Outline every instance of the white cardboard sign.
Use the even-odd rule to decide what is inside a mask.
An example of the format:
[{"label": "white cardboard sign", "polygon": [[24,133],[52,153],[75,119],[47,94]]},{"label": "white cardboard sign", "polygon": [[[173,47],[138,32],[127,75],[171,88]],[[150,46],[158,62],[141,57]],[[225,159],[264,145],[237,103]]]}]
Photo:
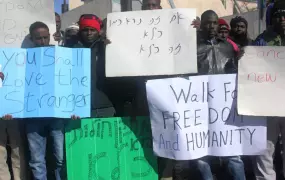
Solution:
[{"label": "white cardboard sign", "polygon": [[107,37],[113,42],[107,46],[106,53],[106,77],[127,76],[140,76],[163,75],[184,74],[197,72],[197,60],[196,29],[191,26],[191,22],[196,18],[196,9],[165,9],[163,10],[125,12],[117,12],[108,14],[107,31]]},{"label": "white cardboard sign", "polygon": [[237,114],[236,101],[236,75],[231,74],[228,75],[194,76],[189,79],[179,78],[152,80],[148,81],[146,85],[150,114],[153,137],[153,147],[156,155],[162,157],[179,160],[187,160],[196,159],[207,155],[216,156],[253,155],[261,155],[266,148],[267,133],[266,120],[264,117],[256,117],[240,116]]},{"label": "white cardboard sign", "polygon": [[285,51],[284,47],[273,47],[267,46],[259,47],[249,46],[245,48],[245,53],[239,62],[238,79],[238,112],[245,115],[264,116],[285,116],[285,108],[284,104],[285,100],[285,73],[284,69],[285,65]]},{"label": "white cardboard sign", "polygon": [[29,28],[32,23],[39,21],[46,23],[49,27],[51,36],[51,44],[55,44],[52,35],[56,32],[54,9],[54,1],[52,0],[2,0],[0,3],[0,47],[14,47],[12,48],[21,47],[27,48],[32,47],[31,42],[29,39]]}]

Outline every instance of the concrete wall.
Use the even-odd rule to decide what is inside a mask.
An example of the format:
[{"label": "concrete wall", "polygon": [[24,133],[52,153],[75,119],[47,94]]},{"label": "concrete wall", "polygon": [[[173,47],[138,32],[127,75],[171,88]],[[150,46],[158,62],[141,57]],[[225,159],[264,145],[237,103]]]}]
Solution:
[{"label": "concrete wall", "polygon": [[[232,15],[233,13],[233,1],[226,1],[226,9],[224,6],[221,1],[222,0],[173,0],[174,4],[175,4],[176,8],[196,8],[197,10],[197,16],[199,16],[205,11],[211,9],[215,11],[219,16],[225,16]],[[162,6],[164,8],[170,8],[170,5],[168,0],[161,0]]]},{"label": "concrete wall", "polygon": [[94,14],[103,19],[106,18],[108,13],[112,12],[112,4],[111,0],[98,0],[87,3],[79,7],[65,13],[61,15],[62,21],[62,31],[73,23],[77,22],[82,14]]},{"label": "concrete wall", "polygon": [[71,10],[80,6],[84,4],[84,2],[80,0],[69,0],[68,4],[69,2],[69,10]]}]

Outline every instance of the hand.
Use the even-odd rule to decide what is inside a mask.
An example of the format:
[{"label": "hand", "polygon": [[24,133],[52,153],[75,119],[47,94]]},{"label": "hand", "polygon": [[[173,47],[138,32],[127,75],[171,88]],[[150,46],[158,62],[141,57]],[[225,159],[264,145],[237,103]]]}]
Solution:
[{"label": "hand", "polygon": [[201,22],[198,16],[197,18],[193,20],[191,25],[195,28],[198,29],[200,29],[200,26]]},{"label": "hand", "polygon": [[111,41],[109,39],[105,39],[104,42],[105,45],[111,44]]},{"label": "hand", "polygon": [[4,75],[1,71],[0,73],[0,77],[2,80],[3,82],[4,78]]},{"label": "hand", "polygon": [[4,120],[12,120],[13,119],[12,115],[6,114],[8,115],[5,115],[1,118]]},{"label": "hand", "polygon": [[73,115],[71,117],[72,120],[80,120],[81,118],[79,116]]},{"label": "hand", "polygon": [[60,32],[55,32],[53,35],[55,41],[57,41],[57,42],[61,40],[61,36]]},{"label": "hand", "polygon": [[239,60],[244,56],[245,52],[243,48],[241,48],[237,56],[237,60]]}]

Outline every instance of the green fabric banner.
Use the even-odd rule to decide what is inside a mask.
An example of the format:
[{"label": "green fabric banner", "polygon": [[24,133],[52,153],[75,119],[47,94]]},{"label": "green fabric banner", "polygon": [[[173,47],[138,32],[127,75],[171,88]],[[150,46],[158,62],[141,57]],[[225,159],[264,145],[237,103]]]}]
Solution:
[{"label": "green fabric banner", "polygon": [[157,158],[153,155],[152,144],[152,137],[149,117],[139,117],[135,120],[131,120],[130,118],[107,118],[85,119],[78,121],[70,121],[66,128],[65,139],[66,137],[66,153],[68,180],[132,180],[136,179],[141,180],[154,180],[158,179],[157,170]]}]

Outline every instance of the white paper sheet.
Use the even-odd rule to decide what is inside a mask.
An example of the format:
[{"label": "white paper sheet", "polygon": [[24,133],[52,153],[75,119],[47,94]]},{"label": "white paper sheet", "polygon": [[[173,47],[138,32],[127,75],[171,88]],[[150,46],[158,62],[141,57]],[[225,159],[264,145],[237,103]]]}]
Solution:
[{"label": "white paper sheet", "polygon": [[108,14],[107,33],[108,39],[110,39],[112,43],[107,46],[106,53],[106,77],[125,76],[137,76],[160,75],[195,73],[197,72],[197,64],[196,29],[191,26],[191,23],[196,16],[196,9],[163,9],[165,10],[145,11],[123,12],[119,12]]},{"label": "white paper sheet", "polygon": [[162,157],[179,160],[185,160],[196,159],[207,155],[216,156],[253,155],[261,155],[266,148],[267,133],[266,135],[266,120],[264,117],[258,117],[238,116],[236,106],[236,75],[214,75],[210,76],[200,76],[190,77],[190,80],[182,78],[164,79],[148,81],[146,85],[150,114],[153,138],[153,147],[156,155]]},{"label": "white paper sheet", "polygon": [[40,21],[45,23],[49,26],[51,37],[51,44],[54,44],[53,36],[51,35],[56,31],[54,9],[54,0],[11,0],[7,1],[0,1],[0,47],[23,47],[27,48],[32,46],[28,36],[29,32],[29,26],[36,21]]},{"label": "white paper sheet", "polygon": [[285,51],[284,47],[271,47],[267,46],[261,47],[256,47],[250,46],[245,48],[245,54],[239,62],[238,79],[238,112],[245,115],[264,116],[285,116],[285,108],[284,104],[285,100],[285,73],[284,69],[285,65]]}]

